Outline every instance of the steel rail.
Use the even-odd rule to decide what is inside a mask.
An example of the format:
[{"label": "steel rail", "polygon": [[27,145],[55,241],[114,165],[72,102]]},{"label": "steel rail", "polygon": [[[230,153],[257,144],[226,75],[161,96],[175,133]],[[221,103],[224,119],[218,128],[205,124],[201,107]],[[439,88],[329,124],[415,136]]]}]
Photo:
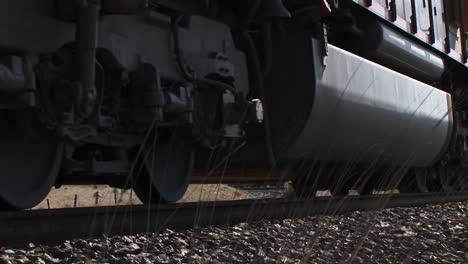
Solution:
[{"label": "steel rail", "polygon": [[330,215],[341,214],[356,211],[370,211],[398,207],[412,207],[451,202],[468,201],[468,192],[463,193],[436,193],[385,195],[330,197],[315,197],[311,199],[272,199],[193,203],[181,203],[165,205],[140,206],[124,206],[35,210],[16,212],[6,212],[0,213],[0,245],[12,245],[25,244],[31,242],[55,242],[75,238],[91,238],[115,235],[123,235],[158,231],[165,228],[177,229],[196,228],[209,225],[228,225],[243,222],[251,222],[266,219],[279,219],[296,218],[315,215]]}]

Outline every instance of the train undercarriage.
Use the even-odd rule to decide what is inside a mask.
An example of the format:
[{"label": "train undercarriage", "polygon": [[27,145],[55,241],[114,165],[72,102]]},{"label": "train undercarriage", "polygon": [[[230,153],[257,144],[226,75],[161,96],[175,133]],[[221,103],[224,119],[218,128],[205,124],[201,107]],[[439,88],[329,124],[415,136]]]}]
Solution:
[{"label": "train undercarriage", "polygon": [[421,43],[347,1],[303,1],[175,1],[83,0],[70,2],[66,0],[7,0],[0,3],[0,63],[0,205],[2,209],[24,209],[33,207],[43,199],[52,187],[67,184],[105,184],[124,189],[132,188],[143,202],[175,202],[181,198],[195,174],[200,178],[221,177],[228,170],[241,176],[250,170],[275,172],[277,182],[292,179],[298,196],[311,195],[328,188],[334,195],[343,195],[352,189],[364,194],[374,190],[398,189],[402,192],[453,191],[467,188],[467,105],[464,101],[467,68]]}]

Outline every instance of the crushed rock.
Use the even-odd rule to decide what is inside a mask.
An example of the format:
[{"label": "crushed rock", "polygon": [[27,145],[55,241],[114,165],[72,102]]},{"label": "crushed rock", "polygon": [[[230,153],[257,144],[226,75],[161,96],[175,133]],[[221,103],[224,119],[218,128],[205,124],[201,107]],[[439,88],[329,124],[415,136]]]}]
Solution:
[{"label": "crushed rock", "polygon": [[0,263],[173,263],[353,263],[468,263],[468,202],[416,208],[400,208],[383,210],[378,212],[356,212],[344,215],[312,217],[277,221],[264,221],[252,224],[244,223],[229,227],[212,227],[178,232],[166,230],[158,234],[153,233],[132,236],[104,237],[102,239],[65,241],[57,245],[40,245],[30,244],[23,248],[0,248]]}]

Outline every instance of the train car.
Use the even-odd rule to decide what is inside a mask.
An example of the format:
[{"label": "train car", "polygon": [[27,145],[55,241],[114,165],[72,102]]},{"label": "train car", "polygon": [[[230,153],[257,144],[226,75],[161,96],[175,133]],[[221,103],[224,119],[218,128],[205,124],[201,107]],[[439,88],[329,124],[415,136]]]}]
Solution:
[{"label": "train car", "polygon": [[463,1],[419,0],[407,1],[327,0],[75,0],[5,0],[0,3],[0,207],[7,210],[31,208],[42,200],[53,186],[68,184],[106,184],[120,188],[133,188],[143,203],[174,202],[180,199],[195,175],[202,179],[228,172],[241,181],[246,180],[245,171],[260,173],[277,172],[277,180],[292,179],[298,196],[306,196],[327,188],[335,195],[344,195],[352,188],[364,194],[376,189],[399,189],[406,192],[451,191],[466,188],[467,142],[466,97],[468,5]]}]

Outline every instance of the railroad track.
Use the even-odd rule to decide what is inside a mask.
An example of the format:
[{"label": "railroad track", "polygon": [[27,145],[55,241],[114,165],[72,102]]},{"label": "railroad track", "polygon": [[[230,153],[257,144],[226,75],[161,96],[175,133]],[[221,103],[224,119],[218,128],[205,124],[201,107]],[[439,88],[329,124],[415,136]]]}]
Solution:
[{"label": "railroad track", "polygon": [[285,199],[245,200],[220,202],[186,203],[146,206],[124,206],[64,209],[35,210],[16,212],[5,212],[0,214],[0,245],[19,245],[31,242],[55,242],[75,238],[88,238],[99,237],[103,235],[122,235],[156,231],[166,228],[177,229],[196,228],[208,225],[223,225],[257,221],[263,219],[281,219],[302,217],[314,215],[324,215],[341,214],[353,211],[369,211],[397,207],[410,207],[468,200],[468,192],[447,194],[441,193],[357,196],[333,197],[316,197],[312,199]]}]

